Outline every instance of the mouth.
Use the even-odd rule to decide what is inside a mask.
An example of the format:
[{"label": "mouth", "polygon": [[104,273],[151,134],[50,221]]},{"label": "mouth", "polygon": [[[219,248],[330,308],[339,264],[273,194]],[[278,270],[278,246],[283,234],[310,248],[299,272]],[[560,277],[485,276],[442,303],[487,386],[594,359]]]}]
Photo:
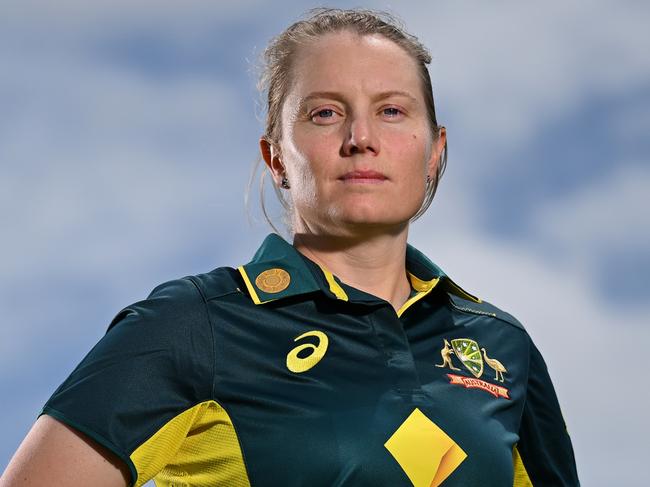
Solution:
[{"label": "mouth", "polygon": [[378,184],[389,179],[383,174],[379,172],[370,170],[355,170],[357,171],[352,171],[345,174],[338,179],[346,183],[374,184]]}]

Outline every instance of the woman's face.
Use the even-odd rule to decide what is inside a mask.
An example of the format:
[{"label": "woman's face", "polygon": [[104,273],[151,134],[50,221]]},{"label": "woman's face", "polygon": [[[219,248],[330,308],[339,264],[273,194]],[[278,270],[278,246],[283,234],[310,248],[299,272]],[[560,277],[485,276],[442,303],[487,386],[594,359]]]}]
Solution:
[{"label": "woman's face", "polygon": [[294,210],[294,225],[296,232],[323,233],[338,235],[355,232],[365,227],[404,227],[420,207],[424,197],[427,174],[434,179],[437,163],[444,143],[445,131],[434,141],[428,121],[422,86],[416,63],[402,48],[382,36],[370,35],[361,37],[348,31],[325,35],[300,48],[293,66],[290,88],[282,109],[282,137],[278,148],[263,152],[278,184],[285,175],[289,181]]}]

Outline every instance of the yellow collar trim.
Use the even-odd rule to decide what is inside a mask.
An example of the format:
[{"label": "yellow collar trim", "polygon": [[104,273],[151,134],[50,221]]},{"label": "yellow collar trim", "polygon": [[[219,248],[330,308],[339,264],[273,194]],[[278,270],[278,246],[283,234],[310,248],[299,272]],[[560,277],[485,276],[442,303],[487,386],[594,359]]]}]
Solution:
[{"label": "yellow collar trim", "polygon": [[345,301],[350,301],[346,293],[340,285],[336,281],[332,273],[325,268],[319,264],[319,266],[325,277],[328,283],[330,291],[335,295],[337,299]]},{"label": "yellow collar trim", "polygon": [[400,308],[397,312],[397,316],[400,317],[408,308],[431,292],[441,279],[437,277],[429,281],[423,281],[416,276],[409,272],[408,275],[413,289],[417,291],[417,294],[409,298]]},{"label": "yellow collar trim", "polygon": [[468,293],[450,279],[447,276],[446,280],[449,287],[451,288],[452,292],[460,297],[478,304],[482,303],[481,299]]},{"label": "yellow collar trim", "polygon": [[239,271],[245,283],[247,289],[253,301],[256,305],[263,304],[268,302],[273,301],[273,299],[265,301],[261,301],[258,295],[243,266],[239,266],[237,270]]},{"label": "yellow collar trim", "polygon": [[413,289],[419,292],[427,292],[432,290],[436,285],[441,278],[437,277],[429,281],[422,280],[413,274],[407,271],[410,282]]}]

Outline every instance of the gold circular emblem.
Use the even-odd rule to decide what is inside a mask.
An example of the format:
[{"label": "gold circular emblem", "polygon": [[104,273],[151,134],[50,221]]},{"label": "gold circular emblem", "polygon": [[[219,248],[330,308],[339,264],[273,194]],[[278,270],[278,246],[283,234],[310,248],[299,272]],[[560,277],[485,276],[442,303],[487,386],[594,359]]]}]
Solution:
[{"label": "gold circular emblem", "polygon": [[256,286],[261,290],[267,293],[277,293],[283,291],[289,286],[290,280],[290,275],[285,270],[278,268],[273,268],[260,273],[257,277],[255,281]]}]

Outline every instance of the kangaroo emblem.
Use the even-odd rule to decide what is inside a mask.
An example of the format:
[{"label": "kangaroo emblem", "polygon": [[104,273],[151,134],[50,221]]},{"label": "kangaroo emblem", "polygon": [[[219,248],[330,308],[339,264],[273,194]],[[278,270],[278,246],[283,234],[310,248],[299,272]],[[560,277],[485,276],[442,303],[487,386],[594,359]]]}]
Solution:
[{"label": "kangaroo emblem", "polygon": [[449,343],[447,339],[444,339],[444,347],[440,352],[443,362],[442,364],[435,364],[436,367],[448,367],[452,370],[457,370],[455,371],[461,370],[454,367],[451,361],[451,356],[454,352]]}]

